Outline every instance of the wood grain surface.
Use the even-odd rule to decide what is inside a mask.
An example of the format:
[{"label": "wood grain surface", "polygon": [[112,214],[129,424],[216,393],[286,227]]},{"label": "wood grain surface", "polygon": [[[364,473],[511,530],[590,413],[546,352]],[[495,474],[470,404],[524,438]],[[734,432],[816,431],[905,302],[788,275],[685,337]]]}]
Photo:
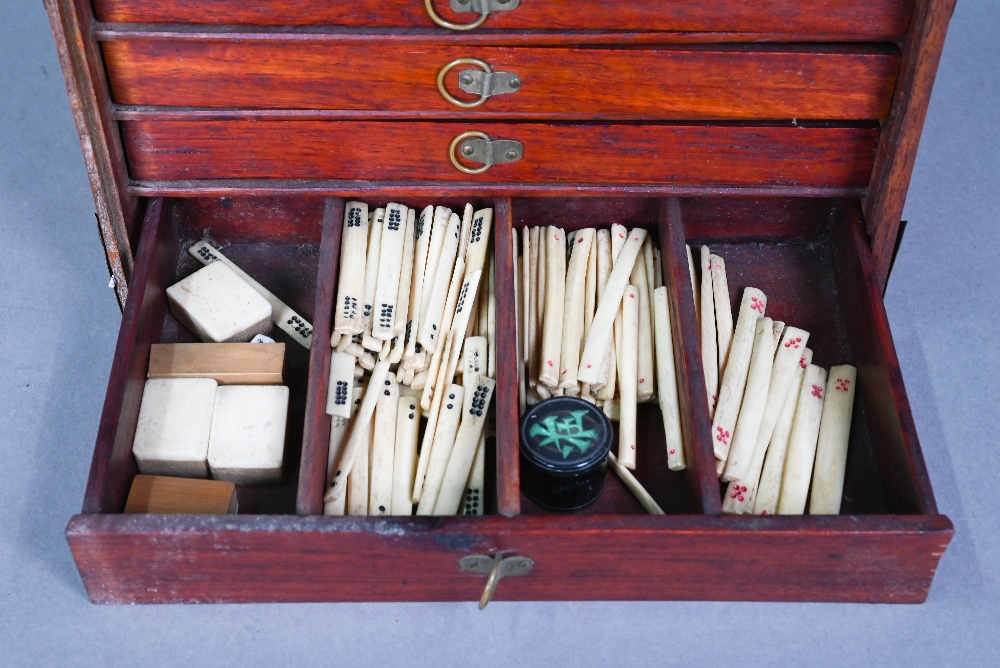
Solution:
[{"label": "wood grain surface", "polygon": [[[126,105],[220,108],[347,110],[420,115],[428,111],[465,117],[470,113],[446,101],[436,87],[438,71],[456,58],[473,57],[486,61],[495,71],[515,72],[523,83],[514,93],[494,96],[474,113],[572,119],[881,119],[887,116],[900,58],[880,48],[784,47],[780,50],[751,46],[736,48],[512,48],[455,46],[444,41],[426,48],[388,40],[365,44],[343,44],[241,40],[230,42],[183,39],[135,39],[105,42],[102,46],[115,103]],[[478,96],[465,93],[458,86],[459,72],[476,66],[465,65],[453,68],[446,79],[447,89],[461,101],[475,101]]]},{"label": "wood grain surface", "polygon": [[450,163],[447,152],[452,139],[464,131],[484,129],[495,139],[516,139],[524,144],[524,157],[517,162],[498,165],[472,180],[539,183],[568,182],[605,184],[650,183],[716,185],[859,187],[868,182],[879,130],[871,127],[817,127],[797,125],[709,125],[486,124],[412,122],[148,121],[122,122],[132,178],[145,180],[254,179],[350,179],[464,181],[470,180]]},{"label": "wood grain surface", "polygon": [[[804,0],[797,2],[766,0],[750,3],[739,0],[638,0],[628,3],[587,0],[561,0],[557,2],[541,2],[534,0],[522,2],[514,11],[493,13],[482,29],[601,30],[631,30],[788,33],[814,36],[833,35],[871,41],[895,39],[906,32],[914,0]],[[417,0],[362,0],[351,3],[326,2],[322,0],[259,0],[251,4],[236,0],[95,0],[94,11],[100,21],[141,23],[148,22],[221,24],[434,27],[422,3]],[[435,0],[434,7],[444,19],[464,23],[470,22],[478,16],[470,13],[454,14],[445,0]]]}]

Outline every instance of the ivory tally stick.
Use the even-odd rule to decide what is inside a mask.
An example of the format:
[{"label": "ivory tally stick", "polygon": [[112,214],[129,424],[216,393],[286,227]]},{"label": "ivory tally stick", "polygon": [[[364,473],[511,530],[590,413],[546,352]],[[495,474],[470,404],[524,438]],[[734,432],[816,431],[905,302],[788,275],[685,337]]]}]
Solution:
[{"label": "ivory tally stick", "polygon": [[343,482],[353,466],[354,460],[362,446],[367,450],[371,423],[379,393],[371,389],[383,385],[389,372],[389,365],[387,361],[377,363],[374,367],[368,387],[358,411],[353,421],[352,429],[336,467],[329,489],[325,497],[326,501],[336,501],[346,490]]},{"label": "ivory tally stick", "polygon": [[562,335],[558,387],[565,390],[577,387],[577,382],[584,325],[584,312],[586,292],[586,276],[591,248],[594,238],[594,229],[584,229],[572,233],[569,238],[569,251],[570,257],[566,273]]},{"label": "ivory tally stick", "polygon": [[488,271],[487,316],[488,365],[487,366],[489,377],[496,377],[497,358],[496,335],[496,304],[495,281],[495,255],[491,254],[489,258]]},{"label": "ivory tally stick", "polygon": [[344,352],[331,351],[330,363],[329,384],[326,410],[327,414],[344,419],[348,419],[352,416],[351,405],[355,380],[355,358]]},{"label": "ivory tally stick", "polygon": [[369,515],[387,515],[391,513],[397,414],[399,399],[399,389],[393,373],[389,373],[381,386],[373,388],[379,393],[374,418],[373,438],[371,448],[370,473]]},{"label": "ivory tally stick", "polygon": [[493,220],[493,209],[489,208],[477,211],[473,213],[469,241],[465,256],[467,272],[486,269],[486,260]]},{"label": "ivory tally stick", "polygon": [[460,226],[460,238],[456,258],[462,258],[464,262],[467,258],[467,254],[471,233],[471,229],[473,214],[473,209],[471,205],[467,203],[464,208]]},{"label": "ivory tally stick", "polygon": [[409,304],[411,296],[411,289],[415,249],[415,213],[414,209],[408,209],[404,241],[402,253],[402,262],[394,318],[393,336],[397,338],[401,356],[405,340],[404,336],[409,316]]},{"label": "ivory tally stick", "polygon": [[480,439],[485,427],[488,412],[495,386],[495,381],[482,375],[478,384],[473,388],[472,402],[462,402],[469,407],[463,410],[460,426],[456,436],[454,446],[448,459],[443,477],[433,510],[433,515],[448,515],[458,513]]},{"label": "ivory tally stick", "polygon": [[621,464],[614,454],[609,452],[608,460],[611,467],[626,486],[633,494],[639,502],[649,514],[658,515],[666,514],[649,493],[645,489],[628,469]]},{"label": "ivory tally stick", "polygon": [[607,343],[611,337],[616,313],[622,302],[622,296],[625,292],[632,267],[642,247],[642,243],[646,236],[646,231],[640,228],[631,230],[607,282],[603,296],[599,302],[596,314],[585,346],[580,365],[579,381],[593,383],[598,380],[599,368],[605,354]]},{"label": "ivory tally stick", "polygon": [[530,278],[528,289],[530,296],[530,310],[529,314],[527,348],[526,354],[528,367],[528,385],[533,388],[537,383],[538,368],[537,364],[538,358],[539,334],[539,292],[544,291],[544,286],[540,286],[540,268],[539,264],[540,250],[539,234],[541,230],[537,227],[532,227],[529,232],[530,242]]},{"label": "ivory tally stick", "polygon": [[412,395],[408,397],[401,397],[397,405],[395,447],[393,459],[391,510],[391,515],[411,515],[413,510],[411,501],[413,482],[416,464],[420,417],[416,397]]},{"label": "ivory tally stick", "polygon": [[[519,359],[524,363],[528,361],[528,356],[531,322],[531,284],[530,280],[531,266],[531,250],[530,233],[527,228],[522,228],[520,232],[521,250],[519,257],[519,270],[516,275],[517,279],[521,281],[518,292],[519,302],[518,316],[519,320],[518,327],[521,345]],[[521,376],[525,375],[522,370]]]},{"label": "ivory tally stick", "polygon": [[656,288],[654,277],[654,263],[653,246],[651,237],[647,236],[643,244],[642,255],[645,265],[646,290],[644,296],[649,325],[648,329],[651,345],[649,355],[650,368],[646,383],[649,387],[645,388],[640,374],[639,392],[640,402],[645,395],[648,401],[656,397],[655,377],[655,348],[656,342],[653,330],[653,321],[654,317],[652,299],[653,292]]},{"label": "ivory tally stick", "polygon": [[621,465],[629,469],[634,469],[636,465],[637,371],[638,335],[640,300],[637,287],[629,284],[624,291],[623,304],[623,331],[622,364],[620,370],[619,392],[620,396],[620,411],[618,457]]},{"label": "ivory tally stick", "polygon": [[550,226],[545,229],[546,275],[545,298],[546,309],[542,323],[542,346],[540,356],[539,382],[552,390],[557,388],[560,379],[559,368],[561,360],[561,347],[563,332],[565,299],[566,253],[565,232],[560,228]]},{"label": "ivory tally stick", "polygon": [[686,251],[688,263],[689,274],[691,282],[693,300],[695,305],[696,317],[698,321],[699,330],[700,332],[700,321],[701,323],[700,310],[701,305],[699,289],[696,280],[695,265],[692,250],[690,245],[686,245]]},{"label": "ivory tally stick", "polygon": [[759,515],[776,513],[786,454],[806,368],[812,362],[813,353],[809,348],[802,348],[802,353],[793,370],[793,375],[781,407],[770,439],[767,446],[763,467],[755,495],[753,513]]},{"label": "ivory tally stick", "polygon": [[466,383],[473,383],[478,375],[487,373],[487,364],[488,346],[486,337],[480,336],[466,338],[464,345],[464,359],[465,365],[463,371],[463,381]]},{"label": "ivory tally stick", "polygon": [[412,273],[408,311],[409,320],[406,325],[405,338],[404,358],[412,358],[416,352],[415,347],[420,321],[422,302],[424,292],[425,274],[433,217],[433,207],[428,206],[421,213],[417,221],[415,232],[414,260]]},{"label": "ivory tally stick", "polygon": [[[435,340],[439,338],[438,331],[456,338],[452,331],[452,324],[457,303],[461,288],[464,271],[464,261],[460,257],[454,267],[440,323],[434,327],[438,328],[433,334]],[[421,399],[421,406],[425,411],[429,408],[433,393],[439,385],[437,380],[439,368],[447,368],[449,357],[443,354],[443,349],[439,346],[433,350],[431,356],[428,380]],[[451,382],[452,368],[444,380],[445,384]],[[456,343],[452,341],[452,348]]]},{"label": "ivory tally stick", "polygon": [[519,414],[523,414],[526,409],[526,393],[525,374],[523,360],[523,326],[524,320],[522,310],[523,303],[521,283],[522,263],[519,254],[518,231],[514,228],[511,232],[513,241],[512,247],[513,288],[515,307],[515,319],[514,328],[516,349],[515,362],[515,376],[517,381]]},{"label": "ivory tally stick", "polygon": [[[452,213],[450,209],[443,207],[436,207],[434,211],[426,261],[425,262],[420,313],[420,320],[422,324],[427,318],[427,311],[432,294],[432,290],[436,274],[440,267],[440,260],[447,230],[452,219]],[[414,330],[413,336],[418,338],[419,330]]]},{"label": "ivory tally stick", "polygon": [[667,287],[659,287],[653,292],[654,315],[654,325],[657,379],[657,395],[663,421],[669,469],[675,471],[684,469],[686,465],[680,421],[680,415],[677,383]]},{"label": "ivory tally stick", "polygon": [[348,476],[346,483],[347,491],[346,514],[350,516],[365,516],[368,512],[369,488],[369,460],[373,424],[369,421],[364,427],[354,467]]},{"label": "ivory tally stick", "polygon": [[742,481],[746,479],[754,452],[767,398],[774,359],[773,322],[770,317],[759,318],[756,324],[754,341],[745,390],[736,426],[732,436],[729,453],[722,480],[731,481]]},{"label": "ivory tally stick", "polygon": [[418,341],[423,348],[431,352],[436,351],[443,328],[441,323],[445,317],[445,307],[450,285],[461,280],[461,272],[456,278],[455,271],[460,233],[460,219],[454,213],[445,231],[445,236],[437,269],[435,273],[425,318],[421,321],[421,329]]},{"label": "ivory tally stick", "polygon": [[799,396],[794,423],[791,434],[783,472],[777,514],[804,514],[815,455],[826,387],[827,373],[824,369],[810,364],[806,369],[803,384]]},{"label": "ivory tally stick", "polygon": [[381,250],[381,238],[385,209],[379,208],[370,214],[369,234],[365,272],[361,319],[363,327],[365,333],[369,333],[373,314],[375,293],[377,284],[379,265],[379,258]]},{"label": "ivory tally stick", "polygon": [[[596,310],[597,292],[597,257],[596,232],[595,241],[591,242],[585,285],[584,308],[584,325],[581,343],[586,339]],[[592,388],[591,384],[583,384],[581,391],[581,398],[591,401]]]},{"label": "ivory tally stick", "polygon": [[724,373],[734,332],[732,308],[729,292],[725,261],[721,256],[711,254],[710,259],[712,278],[713,303],[715,315],[717,342],[717,352],[720,377]]},{"label": "ivory tally stick", "polygon": [[[425,414],[428,419],[422,439],[414,482],[413,496],[411,498],[413,503],[418,503],[422,490],[431,453],[444,395],[444,390],[432,393],[431,402],[428,408],[424,408]],[[448,385],[443,381],[447,371],[447,364],[438,366],[438,373],[435,381],[438,387],[443,389]],[[441,355],[450,354],[452,336],[450,332],[446,335]],[[428,378],[427,383],[432,382]]]},{"label": "ivory tally stick", "polygon": [[[335,470],[334,468],[340,456],[349,433],[350,425],[350,419],[332,418],[327,461],[326,483],[328,487],[331,482]],[[346,512],[346,493],[333,502],[324,502],[324,515],[344,516]],[[363,393],[363,388],[355,387],[352,393],[350,417],[355,416],[360,405]]]},{"label": "ivory tally stick", "polygon": [[708,246],[702,246],[700,253],[701,281],[700,286],[700,323],[702,358],[708,403],[710,414],[714,414],[719,391],[719,368],[713,286],[711,255]]},{"label": "ivory tally stick", "polygon": [[[610,230],[602,229],[597,231],[597,272],[598,276],[597,285],[597,301],[595,305],[595,317],[596,315],[596,306],[602,297],[613,266],[612,239]],[[615,396],[617,369],[617,356],[614,338],[619,335],[616,330],[608,343],[599,376],[600,386],[597,391],[597,399],[604,401],[611,400]],[[593,317],[590,325],[593,326]],[[590,332],[588,327],[588,337]]]},{"label": "ivory tally stick", "polygon": [[[612,272],[619,260],[620,254],[625,242],[628,238],[628,231],[624,226],[612,223],[611,230],[612,256]],[[612,341],[615,351],[615,364],[618,369],[621,365],[622,331],[622,308],[620,304],[614,321]],[[599,371],[599,380],[603,379]]]},{"label": "ivory tally stick", "polygon": [[663,286],[663,280],[662,259],[660,250],[658,248],[654,248],[654,264],[655,268],[654,279],[654,289],[657,289]]},{"label": "ivory tally stick", "polygon": [[434,509],[440,490],[448,460],[452,452],[462,415],[464,388],[459,385],[453,384],[447,386],[441,394],[444,396],[435,430],[432,446],[416,514],[425,516],[434,514]]},{"label": "ivory tally stick", "polygon": [[463,506],[459,509],[460,513],[469,516],[480,516],[484,514],[485,496],[485,446],[486,434],[484,429],[478,443],[469,478],[466,484],[466,488],[463,499]]},{"label": "ivory tally stick", "polygon": [[[638,321],[637,376],[637,400],[641,402],[647,402],[654,394],[654,359],[650,310],[650,294],[648,290],[648,278],[645,267],[644,256],[638,256],[630,278],[631,284],[635,286],[639,301]],[[644,249],[649,241],[648,236],[643,245]]]},{"label": "ivory tally stick", "polygon": [[366,261],[369,227],[368,205],[363,202],[351,201],[346,203],[341,240],[338,287],[334,328],[336,332],[351,335],[361,333],[364,329],[360,319],[363,300],[365,269],[360,263]]},{"label": "ivory tally stick", "polygon": [[755,288],[748,287],[744,291],[742,302],[730,352],[729,360],[721,383],[712,426],[712,436],[716,459],[725,462],[728,458],[731,435],[735,429],[744,393],[753,345],[756,321],[765,314],[766,298],[763,293]]},{"label": "ivory tally stick", "polygon": [[407,206],[392,203],[387,206],[382,229],[378,272],[374,302],[372,336],[382,341],[390,340],[394,336],[397,313],[396,308],[403,262],[403,249],[406,241],[408,212]]},{"label": "ivory tally stick", "polygon": [[842,498],[855,391],[857,370],[851,364],[831,367],[827,385],[819,432],[810,499],[809,514],[839,514]]}]

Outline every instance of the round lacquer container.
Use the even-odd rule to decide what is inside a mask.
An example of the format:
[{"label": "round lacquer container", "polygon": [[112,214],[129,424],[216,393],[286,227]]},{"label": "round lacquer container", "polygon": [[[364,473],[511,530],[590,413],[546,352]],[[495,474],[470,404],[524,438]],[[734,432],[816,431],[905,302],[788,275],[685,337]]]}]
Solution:
[{"label": "round lacquer container", "polygon": [[536,405],[522,417],[520,429],[520,488],[527,498],[539,505],[556,510],[573,510],[585,507],[595,501],[603,491],[607,468],[607,456],[613,441],[613,428],[607,416],[594,405],[574,397],[554,397]]}]

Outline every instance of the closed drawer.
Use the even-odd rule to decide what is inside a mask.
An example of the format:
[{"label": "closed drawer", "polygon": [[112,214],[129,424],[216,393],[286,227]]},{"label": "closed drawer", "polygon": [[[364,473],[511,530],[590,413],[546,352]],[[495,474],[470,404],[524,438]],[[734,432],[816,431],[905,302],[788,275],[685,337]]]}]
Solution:
[{"label": "closed drawer", "polygon": [[[476,517],[323,517],[322,506],[330,421],[324,410],[327,366],[343,201],[299,198],[200,198],[149,202],[82,513],[71,520],[66,534],[91,599],[105,603],[414,600],[475,600],[486,579],[459,571],[459,558],[474,554],[520,554],[536,562],[530,575],[503,579],[495,598],[507,600],[667,599],[922,602],[938,561],[952,534],[951,522],[938,513],[910,413],[857,200],[702,197],[682,200],[633,197],[481,199],[474,191],[444,189],[400,201],[408,206],[469,201],[495,208],[494,245],[509,250],[514,229],[545,223],[577,228],[617,222],[647,227],[659,247],[671,306],[688,469],[661,475],[664,445],[656,409],[651,404],[639,438],[646,453],[637,474],[668,514],[648,517],[613,475],[600,501],[583,511],[561,515],[535,507],[521,497],[517,472],[517,385],[515,327],[498,327],[495,470],[487,506],[498,514]],[[298,349],[289,380],[298,401],[287,453],[288,482],[264,495],[259,489],[239,488],[240,516],[120,515],[135,469],[130,450],[151,343],[185,336],[166,311],[162,291],[185,268],[187,244],[199,238],[207,226],[231,256],[311,319],[316,329],[311,350]],[[723,252],[732,270],[731,291],[755,284],[770,294],[769,313],[814,330],[815,360],[824,366],[848,361],[858,367],[858,389],[841,516],[721,516],[697,332],[684,243],[708,243]],[[510,252],[496,252],[497,320],[514,322],[513,263]],[[384,205],[388,196],[376,190],[363,198]]]},{"label": "closed drawer", "polygon": [[523,157],[516,162],[496,165],[472,179],[478,182],[517,183],[656,184],[816,188],[848,190],[866,188],[871,173],[879,129],[869,126],[840,126],[688,124],[625,125],[508,123],[404,122],[242,120],[225,121],[134,120],[122,123],[131,177],[140,181],[178,181],[228,179],[257,180],[309,180],[468,181],[470,177],[453,167],[448,150],[454,138],[469,130],[483,130],[495,139],[515,139],[523,144]]},{"label": "closed drawer", "polygon": [[[900,62],[897,53],[874,47],[824,47],[708,46],[623,48],[569,48],[454,46],[442,41],[427,43],[331,43],[327,40],[274,41],[233,37],[231,41],[182,39],[179,35],[166,39],[116,39],[102,43],[114,103],[126,105],[218,108],[335,110],[384,116],[424,114],[583,119],[839,119],[843,120],[884,119],[888,112]],[[517,75],[516,88],[509,85],[474,110],[461,109],[444,98],[437,85],[438,73],[458,58],[476,58],[494,70]],[[451,68],[443,81],[446,91],[464,103],[476,102],[479,96],[461,91],[458,79],[461,72],[483,72],[477,65],[465,63]]]},{"label": "closed drawer", "polygon": [[[876,41],[897,39],[907,31],[914,0],[765,0],[749,3],[739,0],[636,0],[628,3],[585,0],[523,0],[514,10],[491,13],[484,28],[518,30],[600,30],[738,33],[811,37],[815,39]],[[332,25],[366,27],[435,27],[421,0],[364,0],[348,3],[313,0],[291,3],[280,0],[260,0],[249,4],[240,0],[93,0],[97,20],[110,22],[278,25]],[[434,0],[432,7],[446,21],[467,24],[479,18],[477,13],[453,13],[445,0]]]}]

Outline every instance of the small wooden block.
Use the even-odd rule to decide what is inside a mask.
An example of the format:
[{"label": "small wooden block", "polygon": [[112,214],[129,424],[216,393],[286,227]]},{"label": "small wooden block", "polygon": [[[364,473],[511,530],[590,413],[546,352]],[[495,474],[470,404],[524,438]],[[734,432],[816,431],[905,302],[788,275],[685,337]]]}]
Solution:
[{"label": "small wooden block", "polygon": [[268,334],[272,329],[272,308],[268,301],[223,262],[213,262],[170,287],[166,291],[171,313],[176,319],[204,342],[246,342],[258,334]]},{"label": "small wooden block", "polygon": [[289,392],[286,386],[225,386],[217,390],[208,451],[208,463],[213,478],[245,485],[265,484],[281,482]]},{"label": "small wooden block", "polygon": [[238,505],[235,485],[229,482],[206,480],[197,480],[181,478],[140,474],[134,478],[124,510],[124,514],[236,514]]},{"label": "small wooden block", "polygon": [[216,381],[209,379],[152,379],[145,382],[133,446],[133,451],[140,473],[204,478],[208,476],[207,459],[217,387]]},{"label": "small wooden block", "polygon": [[163,378],[212,378],[220,385],[279,385],[283,383],[282,375],[285,349],[285,343],[262,343],[258,344],[240,343],[183,343],[179,344],[155,344],[151,346],[148,377],[152,379]]}]

